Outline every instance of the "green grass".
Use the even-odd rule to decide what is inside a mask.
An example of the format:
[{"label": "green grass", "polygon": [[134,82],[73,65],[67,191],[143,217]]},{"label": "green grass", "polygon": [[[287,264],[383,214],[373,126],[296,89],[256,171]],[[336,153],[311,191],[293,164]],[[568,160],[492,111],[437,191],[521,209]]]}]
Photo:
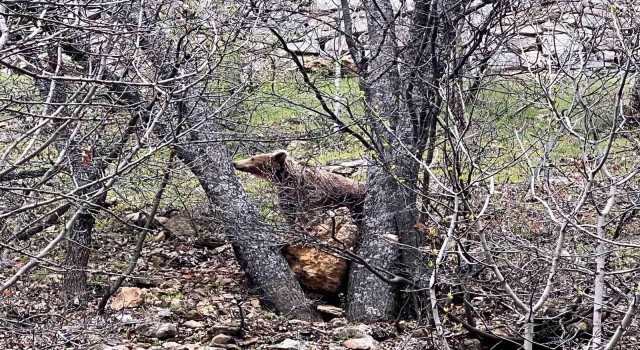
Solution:
[{"label": "green grass", "polygon": [[[524,148],[532,166],[537,167],[545,145],[557,134],[561,125],[551,110],[550,105],[557,111],[570,111],[569,117],[576,130],[584,132],[584,107],[580,103],[585,103],[593,113],[592,117],[597,128],[607,127],[607,116],[610,120],[613,98],[620,82],[618,78],[584,78],[576,84],[584,102],[579,100],[574,93],[574,82],[560,79],[548,83],[549,87],[542,87],[532,80],[520,79],[496,79],[488,83],[478,95],[476,100],[466,104],[466,114],[473,119],[472,129],[465,141],[483,151],[475,154],[476,160],[487,173],[496,172],[495,179],[499,182],[522,182],[529,178],[531,171],[520,148]],[[306,109],[302,105],[314,110],[321,110],[320,105],[313,93],[297,79],[289,82],[278,82],[264,85],[255,100],[276,98],[279,103],[271,105],[263,104],[256,108],[254,115],[259,115],[260,128],[268,134],[310,132],[328,121]],[[334,138],[309,142],[291,150],[302,159],[313,165],[336,163],[343,160],[356,159],[364,156],[362,147],[354,139],[341,135]],[[559,138],[548,160],[549,165],[559,164],[567,159],[580,157],[580,144],[574,136],[565,132]],[[340,92],[344,101],[356,101],[350,105],[356,119],[362,116],[363,106],[357,79],[341,79]],[[333,79],[317,79],[318,86],[331,107],[331,98],[335,90]],[[626,140],[614,140],[614,151],[621,151],[629,146]],[[437,176],[445,172],[441,169],[433,169]],[[522,145],[514,137],[518,130]],[[474,178],[481,178],[483,174],[474,174]],[[463,171],[462,176],[468,175],[468,169]],[[440,148],[440,155],[445,150]]]}]

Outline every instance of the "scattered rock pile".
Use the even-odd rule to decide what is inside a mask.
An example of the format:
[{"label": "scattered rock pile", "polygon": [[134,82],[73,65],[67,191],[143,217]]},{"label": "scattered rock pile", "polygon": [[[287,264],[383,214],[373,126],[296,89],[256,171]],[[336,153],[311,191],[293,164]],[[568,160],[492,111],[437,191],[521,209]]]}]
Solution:
[{"label": "scattered rock pile", "polygon": [[[471,59],[479,62],[489,55],[490,59],[486,64],[489,69],[507,71],[526,71],[530,69],[555,68],[616,69],[622,65],[624,47],[620,42],[620,38],[631,40],[638,25],[638,12],[640,4],[631,0],[616,1],[614,5],[606,0],[536,0],[529,2],[521,2],[500,16],[500,20],[493,20],[481,47]],[[307,3],[298,4],[292,8],[283,8],[280,15],[275,8],[272,13],[272,21],[282,21],[286,18],[286,26],[280,26],[282,35],[287,42],[287,49],[297,55],[307,70],[333,74],[335,62],[340,62],[343,68],[343,75],[353,74],[356,70],[344,34],[344,25],[341,20],[341,0],[313,0]],[[368,54],[368,29],[365,9],[361,0],[349,0],[353,40]],[[397,14],[396,35],[399,47],[405,46],[410,40],[406,24],[414,13],[414,1],[391,0],[392,5]],[[479,28],[500,4],[494,1],[478,0],[469,5],[476,10],[469,12],[467,23]],[[278,41],[260,28],[258,37],[262,42],[258,47],[279,47]],[[471,37],[464,37],[462,41],[469,41]],[[462,35],[471,35],[470,30]]]}]

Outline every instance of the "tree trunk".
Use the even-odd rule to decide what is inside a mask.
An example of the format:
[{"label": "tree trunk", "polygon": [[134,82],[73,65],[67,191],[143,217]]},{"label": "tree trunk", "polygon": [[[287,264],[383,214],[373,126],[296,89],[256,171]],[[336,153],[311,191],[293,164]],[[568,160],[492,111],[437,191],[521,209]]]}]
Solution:
[{"label": "tree trunk", "polygon": [[[378,53],[370,63],[364,89],[368,102],[366,114],[373,136],[372,143],[377,149],[367,173],[367,196],[365,202],[365,217],[364,230],[356,251],[371,267],[394,273],[398,269],[399,253],[397,247],[391,242],[381,236],[385,234],[401,236],[413,227],[416,218],[415,193],[410,187],[417,173],[417,165],[402,145],[407,142],[412,149],[411,130],[411,121],[400,113],[400,78],[396,63],[398,59],[395,32],[395,20],[391,1],[365,1],[371,50]],[[397,288],[376,277],[363,266],[354,264],[350,272],[347,299],[347,315],[351,320],[370,321],[393,318],[396,314]]]},{"label": "tree trunk", "polygon": [[640,77],[636,77],[634,84],[632,88],[630,100],[630,105],[633,109],[634,111],[633,115],[638,115],[640,112]]},{"label": "tree trunk", "polygon": [[[197,142],[201,140],[213,140],[220,136],[213,121],[208,121],[190,135],[193,144],[184,144],[175,147],[176,153],[198,179],[206,193],[214,213],[215,220],[225,232],[233,247],[236,257],[249,279],[250,283],[257,293],[261,295],[266,307],[277,310],[286,315],[303,320],[319,320],[318,316],[300,286],[280,251],[280,247],[273,233],[250,202],[246,193],[237,179],[231,166],[231,160],[224,144],[219,142],[207,144]],[[203,115],[192,115],[193,118],[203,118]]]},{"label": "tree trunk", "polygon": [[[410,28],[411,39],[401,60],[396,46],[395,23],[396,19],[390,0],[365,1],[368,24],[369,42],[372,57],[363,87],[367,101],[366,117],[373,136],[372,143],[377,150],[367,175],[367,196],[365,204],[365,229],[356,253],[364,257],[369,265],[388,271],[407,275],[416,283],[415,287],[419,289],[426,287],[426,270],[425,259],[417,249],[422,243],[422,237],[413,228],[418,218],[417,201],[419,163],[426,149],[431,159],[435,145],[437,121],[443,101],[440,91],[455,44],[456,28],[453,19],[468,0],[461,3],[448,0],[436,1],[416,1],[416,9]],[[395,315],[396,289],[375,278],[362,266],[354,265],[351,270],[348,294],[348,316],[354,319],[369,321],[377,319],[389,319]],[[401,251],[394,248],[393,244],[381,238],[383,234],[397,235],[401,244]],[[418,301],[414,307],[421,308]]]},{"label": "tree trunk", "polygon": [[[62,287],[64,301],[82,308],[87,305],[87,284],[86,269],[88,264],[92,234],[95,218],[91,212],[85,211],[74,223],[69,237],[67,238]],[[94,150],[90,148],[83,149],[77,140],[83,140],[82,136],[73,131],[73,124],[69,124],[54,143],[59,155],[64,155],[66,168],[70,170],[73,182],[76,186],[81,187],[98,178],[100,170],[90,158],[86,158],[89,154],[93,154]],[[35,82],[44,105],[44,113],[48,117],[55,113],[60,106],[65,106],[54,116],[53,128],[59,128],[66,121],[65,117],[71,117],[67,106],[67,89],[65,84],[59,81],[52,84],[51,80],[40,79]],[[78,193],[79,198],[91,199],[91,195],[100,189],[100,185],[95,185],[90,188]],[[84,203],[77,203],[78,206],[84,206]],[[56,57],[50,52],[49,57]],[[95,204],[101,199],[94,199]],[[49,62],[57,62],[54,58]]]},{"label": "tree trunk", "polygon": [[[237,260],[245,272],[252,287],[261,298],[267,308],[273,309],[289,317],[307,320],[319,320],[319,316],[306,296],[280,251],[281,246],[274,232],[265,222],[258,211],[252,204],[237,178],[231,164],[231,159],[217,123],[216,105],[205,99],[206,81],[195,75],[193,81],[199,80],[197,86],[186,78],[179,83],[190,87],[178,95],[172,95],[170,91],[161,97],[169,102],[153,131],[161,138],[174,138],[173,148],[179,158],[191,171],[199,181],[206,194],[214,214],[214,219],[231,243]],[[158,70],[160,79],[174,77],[174,61],[163,54],[170,40],[163,40],[164,34],[151,22],[153,36],[143,37],[143,45],[150,57],[151,62]],[[140,115],[147,123],[159,110],[142,108],[145,101],[137,88],[123,84],[112,84],[111,90],[118,101],[129,108],[132,114]],[[194,69],[185,63],[184,70]],[[189,129],[188,133],[182,135],[180,130]]]}]

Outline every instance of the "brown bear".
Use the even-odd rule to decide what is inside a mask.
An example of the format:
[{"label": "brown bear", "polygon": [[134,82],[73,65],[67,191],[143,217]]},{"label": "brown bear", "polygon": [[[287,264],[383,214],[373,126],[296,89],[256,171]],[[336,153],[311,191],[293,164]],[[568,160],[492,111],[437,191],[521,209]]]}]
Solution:
[{"label": "brown bear", "polygon": [[[297,163],[283,149],[267,154],[262,154],[232,163],[235,169],[266,179],[276,187],[279,199],[279,205],[283,215],[294,231],[305,232],[301,235],[296,235],[294,241],[284,247],[284,255],[291,268],[298,277],[302,285],[315,292],[335,294],[344,287],[348,269],[348,261],[316,248],[318,243],[336,249],[354,249],[358,228],[354,223],[361,226],[364,200],[364,185],[346,177],[313,167],[307,167]],[[312,242],[307,241],[307,235],[316,238]],[[328,209],[333,211],[332,217],[327,217]]]},{"label": "brown bear", "polygon": [[299,164],[292,159],[285,150],[277,150],[271,153],[258,155],[232,163],[235,169],[266,179],[276,187],[281,211],[288,223],[298,229],[305,229],[324,213],[328,210],[343,207],[348,207],[354,220],[359,226],[362,220],[365,190],[362,183],[328,171]]}]

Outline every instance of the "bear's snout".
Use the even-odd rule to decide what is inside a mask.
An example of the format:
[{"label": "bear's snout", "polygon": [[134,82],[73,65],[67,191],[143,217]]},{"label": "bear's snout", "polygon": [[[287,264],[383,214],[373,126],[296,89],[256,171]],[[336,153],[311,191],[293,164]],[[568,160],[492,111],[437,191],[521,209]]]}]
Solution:
[{"label": "bear's snout", "polygon": [[233,160],[232,165],[236,170],[245,172],[249,172],[250,165],[245,162],[241,161],[234,161]]}]

